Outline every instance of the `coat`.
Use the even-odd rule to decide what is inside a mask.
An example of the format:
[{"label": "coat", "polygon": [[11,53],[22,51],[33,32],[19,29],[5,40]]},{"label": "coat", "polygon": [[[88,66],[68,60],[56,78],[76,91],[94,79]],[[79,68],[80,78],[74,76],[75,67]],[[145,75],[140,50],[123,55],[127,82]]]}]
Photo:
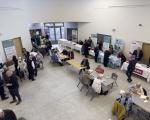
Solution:
[{"label": "coat", "polygon": [[102,84],[101,86],[102,82],[102,80],[95,78],[93,82],[92,87],[95,91],[95,92],[100,93],[101,93]]},{"label": "coat", "polygon": [[138,55],[138,51],[136,50],[135,50],[134,51],[132,55],[134,55],[137,61],[140,61],[143,57],[143,52],[144,51],[140,50]]},{"label": "coat", "polygon": [[127,71],[132,72],[134,71],[137,61],[135,60],[131,60],[129,63],[128,68],[127,66]]},{"label": "coat", "polygon": [[6,109],[7,110],[3,110],[4,114],[4,118],[0,118],[0,120],[17,120],[17,118],[15,114],[12,110]]}]

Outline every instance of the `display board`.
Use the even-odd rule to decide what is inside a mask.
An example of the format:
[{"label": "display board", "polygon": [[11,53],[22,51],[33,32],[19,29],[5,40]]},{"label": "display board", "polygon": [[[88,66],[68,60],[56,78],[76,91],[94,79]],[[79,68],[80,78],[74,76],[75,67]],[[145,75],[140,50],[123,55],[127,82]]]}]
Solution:
[{"label": "display board", "polygon": [[136,50],[139,46],[142,50],[143,42],[137,41],[132,41],[130,48],[130,51],[128,52],[133,53],[134,51],[135,50]]},{"label": "display board", "polygon": [[103,51],[108,50],[109,50],[109,47],[111,43],[111,36],[107,35],[103,35]]},{"label": "display board", "polygon": [[124,41],[120,39],[116,39],[114,46],[115,50],[119,51],[117,50],[123,50],[124,46]]},{"label": "display board", "polygon": [[97,43],[103,43],[103,49],[104,51],[109,49],[109,47],[111,43],[111,36],[109,35],[101,34],[97,33],[95,34],[91,34],[91,37],[95,46],[96,46]]},{"label": "display board", "polygon": [[15,44],[14,46],[13,40],[4,40],[6,41],[2,41],[2,43],[6,57],[7,59],[11,59],[13,55],[16,55],[17,57],[16,51]]}]

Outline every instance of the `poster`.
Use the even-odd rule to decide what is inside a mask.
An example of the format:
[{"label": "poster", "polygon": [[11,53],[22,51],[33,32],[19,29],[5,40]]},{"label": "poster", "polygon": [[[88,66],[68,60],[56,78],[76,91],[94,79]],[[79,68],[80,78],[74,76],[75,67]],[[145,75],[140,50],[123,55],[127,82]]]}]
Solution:
[{"label": "poster", "polygon": [[4,40],[6,41],[2,41],[2,43],[5,53],[7,59],[12,59],[13,54],[14,55],[18,55],[16,53],[16,49],[12,40]]},{"label": "poster", "polygon": [[119,39],[116,39],[114,46],[115,50],[119,51],[117,50],[123,50],[124,46],[124,41]]},{"label": "poster", "polygon": [[131,45],[130,46],[130,51],[129,52],[133,53],[134,51],[135,50],[139,48],[139,47],[142,48],[143,44],[142,42],[138,41],[132,41]]}]

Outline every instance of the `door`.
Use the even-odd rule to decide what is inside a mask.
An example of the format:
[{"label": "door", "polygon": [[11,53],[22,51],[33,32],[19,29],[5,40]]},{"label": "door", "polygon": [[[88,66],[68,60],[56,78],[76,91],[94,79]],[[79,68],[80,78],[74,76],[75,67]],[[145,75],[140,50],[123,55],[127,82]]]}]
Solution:
[{"label": "door", "polygon": [[16,49],[17,57],[23,57],[22,50],[23,46],[22,45],[21,37],[16,38],[12,39],[12,40],[14,44]]},{"label": "door", "polygon": [[148,64],[148,62],[150,55],[150,44],[146,43],[143,43],[142,52],[143,50],[143,56],[142,63],[147,64]]}]

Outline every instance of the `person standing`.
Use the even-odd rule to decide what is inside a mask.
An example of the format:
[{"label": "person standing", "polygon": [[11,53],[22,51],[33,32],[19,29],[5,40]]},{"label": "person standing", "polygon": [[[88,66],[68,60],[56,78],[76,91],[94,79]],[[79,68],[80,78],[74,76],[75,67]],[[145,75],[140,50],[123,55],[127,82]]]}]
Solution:
[{"label": "person standing", "polygon": [[136,60],[139,61],[141,61],[143,57],[143,52],[140,47],[136,50],[135,49],[132,55],[134,55]]},{"label": "person standing", "polygon": [[99,45],[97,43],[97,45],[94,49],[95,57],[95,61],[96,63],[98,58],[99,52]]},{"label": "person standing", "polygon": [[12,110],[6,109],[4,110],[0,110],[0,120],[17,120],[17,118],[15,114]]},{"label": "person standing", "polygon": [[35,80],[34,77],[34,62],[32,61],[32,57],[30,56],[27,60],[27,68],[29,75],[29,80],[35,81],[33,80]]},{"label": "person standing", "polygon": [[33,61],[32,65],[34,72],[35,78],[37,75],[37,71],[38,73],[37,68],[37,61],[36,57],[32,55],[32,63]]},{"label": "person standing", "polygon": [[[19,105],[22,101],[22,100],[19,93],[19,84],[17,78],[18,77],[14,74],[13,73],[11,70],[9,70],[6,72],[7,78],[8,76],[8,81],[6,83],[7,88],[8,87],[11,97],[12,95],[13,101],[10,102],[10,104],[17,102],[16,105]],[[18,101],[16,99],[17,97]]]},{"label": "person standing", "polygon": [[103,63],[106,68],[108,66],[109,58],[109,57],[111,54],[110,50],[106,50],[104,53],[104,59]]},{"label": "person standing", "polygon": [[135,68],[137,61],[133,55],[131,61],[129,61],[129,65],[128,65],[126,74],[128,78],[128,80],[127,78],[128,82],[132,82],[131,75],[132,77],[133,72],[135,69]]},{"label": "person standing", "polygon": [[19,70],[18,67],[19,69],[18,62],[18,58],[17,60],[16,56],[13,56],[12,60],[13,60],[15,68],[16,75],[19,76]]},{"label": "person standing", "polygon": [[5,100],[9,98],[7,97],[6,96],[4,89],[4,82],[2,78],[1,77],[0,75],[0,94],[1,100]]},{"label": "person standing", "polygon": [[89,45],[87,41],[85,39],[84,48],[84,54],[87,59],[89,55]]}]

